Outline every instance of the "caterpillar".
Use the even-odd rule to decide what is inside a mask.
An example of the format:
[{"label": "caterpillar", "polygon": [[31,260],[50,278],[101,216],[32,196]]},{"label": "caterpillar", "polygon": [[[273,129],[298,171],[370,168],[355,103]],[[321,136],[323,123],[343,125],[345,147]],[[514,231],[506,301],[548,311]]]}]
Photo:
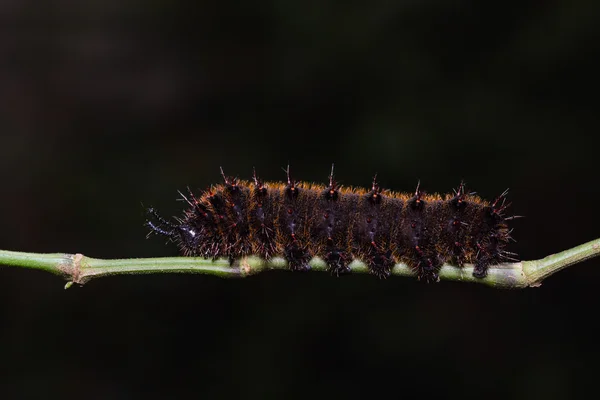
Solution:
[{"label": "caterpillar", "polygon": [[504,212],[510,204],[506,202],[507,190],[490,203],[473,193],[466,192],[464,181],[450,194],[428,194],[420,189],[420,181],[414,193],[402,193],[381,189],[375,176],[369,189],[340,186],[334,178],[333,165],[327,184],[323,185],[298,181],[292,179],[288,165],[285,182],[263,182],[254,171],[252,182],[226,176],[221,167],[223,183],[212,186],[197,197],[188,189],[188,195],[178,192],[189,207],[182,216],[170,221],[165,219],[153,208],[147,208],[149,233],[164,235],[176,244],[184,256],[198,256],[209,258],[227,257],[232,262],[240,257],[256,255],[268,260],[274,256],[284,256],[291,271],[306,271],[310,269],[309,261],[316,256],[324,259],[330,272],[337,276],[350,272],[349,264],[355,258],[365,262],[370,272],[380,278],[388,278],[395,263],[406,263],[419,279],[429,282],[440,280],[438,274],[444,262],[463,267],[467,263],[474,265],[473,276],[484,279],[490,265],[508,261],[517,261],[516,254],[505,250],[512,237],[506,222],[519,216],[505,217]]}]

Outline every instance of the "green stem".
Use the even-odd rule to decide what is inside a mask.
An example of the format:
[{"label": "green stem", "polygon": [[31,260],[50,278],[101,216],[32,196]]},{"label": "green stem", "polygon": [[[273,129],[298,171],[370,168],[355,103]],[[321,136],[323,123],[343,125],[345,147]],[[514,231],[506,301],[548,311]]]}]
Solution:
[{"label": "green stem", "polygon": [[[190,257],[120,259],[110,260],[92,258],[77,254],[54,253],[50,254],[29,253],[0,250],[0,265],[29,268],[43,270],[64,277],[68,282],[66,287],[70,287],[73,283],[83,284],[96,277],[124,274],[169,273],[198,273],[215,275],[223,277],[244,277],[268,269],[286,269],[287,265],[284,259],[279,257],[266,261],[256,257],[247,257],[237,261],[232,265],[225,259],[212,260]],[[543,279],[569,266],[593,257],[600,255],[600,238],[539,260],[500,264],[489,267],[487,278],[479,279],[472,277],[473,265],[461,267],[444,265],[440,272],[440,279],[447,280],[482,283],[492,287],[507,288],[521,288],[540,285]],[[397,264],[392,271],[392,275],[405,276],[414,276],[413,272],[404,264]],[[349,266],[354,273],[368,273],[366,265],[358,260],[354,260]],[[313,270],[326,271],[326,265],[322,259],[314,258],[310,262]]]}]

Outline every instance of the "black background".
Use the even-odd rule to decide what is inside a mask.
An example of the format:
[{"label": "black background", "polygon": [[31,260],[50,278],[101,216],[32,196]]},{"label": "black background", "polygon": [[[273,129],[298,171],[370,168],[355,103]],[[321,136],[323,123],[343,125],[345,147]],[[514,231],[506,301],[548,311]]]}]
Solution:
[{"label": "black background", "polygon": [[[0,4],[0,249],[39,252],[78,252],[100,258],[174,256],[177,249],[156,237],[146,240],[142,202],[172,216],[181,213],[176,191],[189,185],[196,191],[220,180],[219,165],[229,174],[249,179],[253,166],[266,180],[280,180],[288,161],[297,179],[325,182],[332,162],[341,184],[367,186],[376,171],[383,187],[412,191],[419,179],[424,190],[447,192],[463,179],[484,198],[492,198],[509,186],[513,212],[527,217],[514,222],[515,251],[524,259],[536,259],[598,237],[598,70],[600,3],[591,1],[543,1],[469,2],[404,1],[336,2],[303,0],[195,2],[149,1],[10,1]],[[190,274],[109,277],[64,292],[60,279],[40,271],[0,268],[0,396],[28,395],[126,399],[184,393],[190,396],[272,398],[344,397],[389,392],[399,395],[432,393],[564,398],[592,387],[597,378],[599,258],[569,268],[546,280],[541,288],[509,291],[449,282],[427,285],[403,277],[380,281],[371,276],[332,277],[318,273],[269,272],[242,281]]]}]

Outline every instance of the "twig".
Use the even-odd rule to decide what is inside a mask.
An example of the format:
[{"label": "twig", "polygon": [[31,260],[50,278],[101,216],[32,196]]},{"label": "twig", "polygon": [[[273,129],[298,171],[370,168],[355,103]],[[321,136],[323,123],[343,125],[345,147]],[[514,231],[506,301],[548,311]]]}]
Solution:
[{"label": "twig", "polygon": [[[170,273],[194,273],[209,274],[225,277],[245,277],[267,269],[284,269],[288,266],[283,258],[277,257],[267,261],[254,257],[247,257],[237,261],[232,266],[227,260],[221,259],[213,260],[190,257],[119,259],[112,260],[98,259],[76,254],[55,253],[51,254],[28,253],[0,250],[0,265],[29,268],[43,270],[64,277],[68,282],[64,288],[70,287],[74,283],[82,285],[93,278],[112,275],[125,274]],[[472,277],[473,265],[461,267],[443,265],[439,275],[442,280],[460,281],[481,283],[495,288],[519,288],[539,286],[543,279],[569,266],[593,257],[600,255],[600,238],[576,247],[551,255],[539,260],[500,264],[490,267],[486,278],[480,279]],[[413,272],[404,264],[397,264],[392,271],[392,275],[405,276],[414,276]],[[357,259],[349,265],[353,273],[368,273],[366,265]],[[313,270],[326,271],[325,261],[314,257],[310,262]]]}]

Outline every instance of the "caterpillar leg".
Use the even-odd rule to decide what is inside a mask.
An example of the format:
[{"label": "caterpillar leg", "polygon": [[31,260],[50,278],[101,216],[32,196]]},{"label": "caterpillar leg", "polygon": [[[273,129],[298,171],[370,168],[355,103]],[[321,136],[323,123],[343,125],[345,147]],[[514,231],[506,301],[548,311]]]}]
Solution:
[{"label": "caterpillar leg", "polygon": [[439,282],[439,272],[443,264],[437,256],[433,255],[429,256],[421,255],[418,259],[416,266],[413,269],[416,273],[418,279],[424,281],[428,283],[435,282]]},{"label": "caterpillar leg", "polygon": [[288,263],[289,269],[293,271],[309,271],[311,268],[309,262],[312,257],[310,253],[296,244],[292,243],[285,248],[284,253],[285,258]]},{"label": "caterpillar leg", "polygon": [[388,250],[387,252],[374,251],[367,257],[366,261],[369,271],[374,275],[381,279],[387,279],[391,274],[391,270],[395,264],[392,258],[392,252]]},{"label": "caterpillar leg", "polygon": [[489,266],[490,264],[491,266],[492,261],[491,257],[489,257],[485,256],[477,260],[474,266],[473,275],[475,278],[482,279],[486,277],[488,272]]},{"label": "caterpillar leg", "polygon": [[350,265],[350,259],[349,255],[345,252],[337,249],[332,249],[327,252],[325,257],[325,261],[327,265],[329,272],[333,275],[338,276],[342,274],[346,274],[350,272],[349,263]]}]

